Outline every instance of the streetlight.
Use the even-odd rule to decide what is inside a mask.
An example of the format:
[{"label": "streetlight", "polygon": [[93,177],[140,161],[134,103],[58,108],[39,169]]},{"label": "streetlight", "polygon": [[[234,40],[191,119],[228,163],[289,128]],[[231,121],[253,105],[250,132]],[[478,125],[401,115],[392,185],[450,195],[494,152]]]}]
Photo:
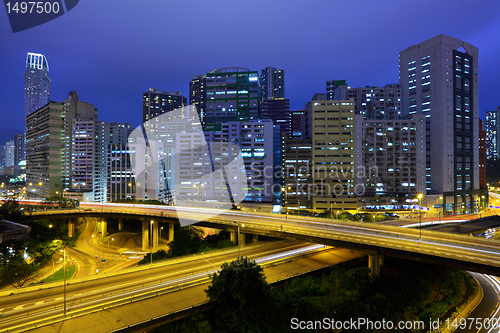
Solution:
[{"label": "streetlight", "polygon": [[64,285],[63,283],[64,289],[64,316],[66,316],[67,309],[66,300],[66,255],[65,251],[66,247],[65,245],[63,248],[64,259],[63,263],[64,275]]},{"label": "streetlight", "polygon": [[[98,265],[99,265],[100,260],[99,247],[99,243],[97,244],[98,254],[98,260],[99,258]],[[94,239],[94,234],[90,235],[92,236],[92,239]]]},{"label": "streetlight", "polygon": [[282,187],[282,192],[284,192],[285,196],[284,207],[286,210],[286,221],[288,216],[287,197],[287,193],[289,189],[290,191],[291,187],[292,186],[284,186],[286,187]]},{"label": "streetlight", "polygon": [[163,229],[163,227],[160,227],[159,234],[159,239],[160,249],[161,247],[161,233]]},{"label": "streetlight", "polygon": [[420,192],[417,196],[417,197],[419,200],[419,238],[421,238],[421,233],[422,229],[421,228],[421,214],[422,210],[421,209],[421,200],[423,196],[422,192],[421,194]]},{"label": "streetlight", "polygon": [[200,201],[200,188],[204,186],[204,184],[202,183],[198,186],[195,184],[192,185],[194,186],[192,187],[197,188],[198,192],[198,212],[200,209],[199,203]]},{"label": "streetlight", "polygon": [[[108,261],[109,259],[110,252],[109,247],[109,240],[110,242],[109,237],[107,241],[108,243]],[[114,241],[114,238],[110,239],[113,241]]]}]

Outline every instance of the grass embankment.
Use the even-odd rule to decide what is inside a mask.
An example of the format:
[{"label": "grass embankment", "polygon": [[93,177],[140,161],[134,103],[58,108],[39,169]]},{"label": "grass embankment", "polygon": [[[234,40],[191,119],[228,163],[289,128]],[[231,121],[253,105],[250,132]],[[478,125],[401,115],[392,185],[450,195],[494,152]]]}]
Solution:
[{"label": "grass embankment", "polygon": [[[62,281],[64,280],[64,272],[63,268],[61,268],[52,275],[46,278],[39,282],[48,283]],[[76,266],[75,265],[67,264],[66,267],[67,270],[66,275],[66,280],[70,279],[74,274],[76,270]]]}]

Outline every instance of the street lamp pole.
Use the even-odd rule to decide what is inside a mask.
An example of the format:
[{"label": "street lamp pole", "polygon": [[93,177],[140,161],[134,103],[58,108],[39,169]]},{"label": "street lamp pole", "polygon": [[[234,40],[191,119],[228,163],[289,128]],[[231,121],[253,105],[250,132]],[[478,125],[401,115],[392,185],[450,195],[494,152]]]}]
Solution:
[{"label": "street lamp pole", "polygon": [[161,233],[163,229],[163,227],[160,227],[159,234],[159,240],[160,250],[161,248]]},{"label": "street lamp pole", "polygon": [[420,192],[417,196],[419,200],[419,238],[421,238],[421,234],[422,230],[421,227],[421,214],[422,212],[421,207],[422,209],[421,205],[421,201],[423,194],[421,193]]},{"label": "street lamp pole", "polygon": [[65,251],[66,247],[63,248],[64,259],[63,263],[64,277],[64,316],[66,316],[67,309],[66,298],[66,255]]},{"label": "street lamp pole", "polygon": [[[108,261],[110,257],[110,253],[109,242],[110,242],[109,237],[107,241],[108,243]],[[110,239],[113,241],[114,241],[114,238]]]},{"label": "street lamp pole", "polygon": [[289,186],[284,185],[286,186],[282,188],[282,193],[283,191],[285,195],[284,208],[286,211],[286,220],[288,219],[288,215],[287,198],[287,193],[289,189],[290,191],[291,187]]}]

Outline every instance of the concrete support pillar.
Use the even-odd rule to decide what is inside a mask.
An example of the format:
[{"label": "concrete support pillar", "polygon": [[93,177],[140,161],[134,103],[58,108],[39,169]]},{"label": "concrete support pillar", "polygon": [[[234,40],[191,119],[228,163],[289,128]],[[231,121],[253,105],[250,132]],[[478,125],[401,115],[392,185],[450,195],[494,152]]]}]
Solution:
[{"label": "concrete support pillar", "polygon": [[379,275],[380,266],[379,265],[379,258],[378,254],[372,254],[374,255],[369,255],[368,261],[368,265],[371,270],[371,277],[374,281],[378,279]]},{"label": "concrete support pillar", "polygon": [[69,219],[68,220],[68,237],[74,237],[74,231],[75,223],[75,219],[71,218]]},{"label": "concrete support pillar", "polygon": [[258,241],[258,235],[254,234],[252,239],[253,243],[257,243]]},{"label": "concrete support pillar", "polygon": [[148,251],[150,247],[149,242],[150,235],[149,234],[149,221],[147,220],[143,220],[142,223],[142,250],[144,251]]},{"label": "concrete support pillar", "polygon": [[101,223],[101,236],[103,237],[107,237],[107,219],[105,218],[104,217],[100,223]]},{"label": "concrete support pillar", "polygon": [[235,244],[237,244],[237,232],[235,231],[230,231],[230,241],[231,241]]},{"label": "concrete support pillar", "polygon": [[245,245],[245,239],[246,234],[240,232],[239,236],[238,245],[239,246],[244,247]]},{"label": "concrete support pillar", "polygon": [[123,228],[124,218],[122,217],[120,217],[118,223],[118,229],[119,231],[123,230]]},{"label": "concrete support pillar", "polygon": [[168,238],[169,241],[173,241],[174,237],[174,223],[169,223]]},{"label": "concrete support pillar", "polygon": [[152,230],[152,248],[157,250],[159,242],[158,236],[159,238],[159,225],[158,221],[153,221],[153,223],[150,222]]}]

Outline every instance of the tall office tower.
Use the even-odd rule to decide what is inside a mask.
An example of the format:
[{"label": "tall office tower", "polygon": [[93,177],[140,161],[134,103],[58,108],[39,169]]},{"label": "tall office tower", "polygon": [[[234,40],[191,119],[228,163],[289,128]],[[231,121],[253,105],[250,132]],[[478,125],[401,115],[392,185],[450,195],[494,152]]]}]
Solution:
[{"label": "tall office tower", "polygon": [[285,99],[285,73],[283,69],[279,70],[273,67],[268,67],[261,70],[260,83],[260,101],[263,102],[266,100],[279,99]]},{"label": "tall office tower", "polygon": [[[178,199],[185,200],[217,201],[227,196],[226,180],[217,173],[212,172],[218,169],[217,164],[224,162],[218,157],[214,158],[209,152],[209,148],[218,151],[221,144],[227,143],[236,144],[241,147],[241,159],[235,160],[231,168],[235,170],[244,168],[248,185],[245,189],[247,193],[245,197],[241,198],[242,191],[234,183],[234,179],[229,179],[232,194],[236,200],[241,197],[240,201],[259,202],[273,202],[273,170],[268,168],[273,166],[273,125],[271,120],[252,120],[248,122],[241,122],[237,121],[222,123],[220,131],[208,131],[204,134],[199,131],[187,131],[178,134],[178,139],[176,143],[177,151],[181,151],[175,164],[177,184],[182,184],[180,189],[176,189]],[[197,197],[193,197],[192,188],[193,184],[200,185],[204,183],[203,187],[198,189]],[[208,145],[204,145],[201,149],[192,149],[192,147],[199,147],[203,140],[203,136]]]},{"label": "tall office tower", "polygon": [[[94,170],[98,154],[95,148],[98,141],[98,132],[95,119],[85,119],[73,118],[71,122],[72,126],[71,149],[71,161],[70,188],[74,191],[78,191],[79,193],[92,192],[94,185],[94,178],[93,180]],[[88,201],[95,201],[91,199],[87,196]]]},{"label": "tall office tower", "polygon": [[107,170],[107,175],[108,179],[107,186],[107,202],[115,202],[121,200],[132,199],[136,199],[135,189],[136,187],[135,176],[132,170],[130,155],[131,151],[127,144],[110,144],[108,147]]},{"label": "tall office tower", "polygon": [[261,105],[261,119],[268,119],[272,120],[274,125],[279,126],[279,132],[286,132],[289,137],[290,133],[290,119],[289,100],[285,99],[275,100],[269,99],[263,101]]},{"label": "tall office tower", "polygon": [[354,172],[355,167],[354,150],[355,144],[354,123],[354,103],[350,101],[326,101],[325,95],[316,95],[308,105],[306,113],[306,123],[312,143],[312,176],[315,195],[312,199],[313,208],[318,209],[353,210],[358,207],[358,201],[354,194]]},{"label": "tall office tower", "polygon": [[203,123],[205,117],[206,103],[206,77],[204,74],[203,76],[199,75],[195,75],[195,77],[190,81],[189,105],[193,105],[198,113],[200,122]]},{"label": "tall office tower", "polygon": [[228,142],[237,143],[240,147],[248,182],[248,193],[243,201],[260,202],[273,202],[274,167],[274,130],[272,120],[262,119],[264,120],[251,120],[248,122],[233,122],[223,123],[220,132],[214,132],[214,142]]},{"label": "tall office tower", "polygon": [[486,158],[489,160],[494,160],[499,158],[499,142],[500,144],[499,135],[500,135],[499,126],[500,124],[498,120],[498,115],[500,110],[500,106],[495,110],[491,111],[487,111],[485,115],[485,121],[486,143]]},{"label": "tall office tower", "polygon": [[344,99],[353,99],[355,104],[355,113],[363,115],[365,119],[378,120],[388,119],[387,120],[399,119],[401,115],[401,90],[399,84],[388,84],[383,87],[369,86],[361,88],[348,88],[346,92],[347,97]]},{"label": "tall office tower", "polygon": [[23,162],[25,155],[26,147],[25,142],[26,137],[24,132],[15,135],[14,144],[15,149],[14,164],[17,167],[22,160]]},{"label": "tall office tower", "polygon": [[283,195],[281,199],[281,206],[291,209],[299,209],[297,208],[309,209],[313,209],[312,197],[309,191],[313,183],[312,176],[312,146],[311,139],[299,139],[287,138],[282,141],[282,162],[283,160],[282,181]]},{"label": "tall office tower", "polygon": [[291,111],[290,114],[290,132],[289,137],[292,139],[299,139],[303,138],[303,127],[305,110],[303,108],[302,110],[296,111]]},{"label": "tall office tower", "polygon": [[[176,145],[181,133],[193,130],[204,135],[199,124],[191,123],[181,117],[172,119],[161,117],[156,117],[144,124],[148,142],[155,142],[155,144],[147,146],[145,142],[146,138],[141,130],[134,130],[128,140],[128,145],[133,166],[136,170],[140,170],[135,179],[137,185],[135,189],[135,194],[138,199],[152,199],[159,200],[170,203],[176,194],[175,184],[180,183],[176,181]],[[147,170],[140,169],[141,165],[146,166]],[[186,110],[182,110],[178,113],[182,113]]]},{"label": "tall office tower", "polygon": [[5,167],[14,167],[15,159],[15,149],[14,140],[11,140],[5,143]]},{"label": "tall office tower", "polygon": [[50,102],[50,83],[48,62],[45,56],[41,54],[32,53],[28,53],[26,60],[25,83],[25,116],[26,116]]},{"label": "tall office tower", "polygon": [[[296,193],[305,192],[309,193],[311,197],[311,208],[322,210],[356,210],[358,203],[355,193],[354,182],[355,161],[354,106],[354,101],[328,101],[324,94],[316,94],[311,101],[306,104],[306,110],[304,126],[305,130],[304,139],[310,139],[311,159],[305,162],[309,165],[308,169],[311,175],[311,182],[306,186],[295,188],[293,179],[285,180],[291,189],[286,191],[289,201]],[[289,163],[286,154],[291,152],[285,152],[285,167]]]},{"label": "tall office tower", "polygon": [[421,114],[414,114],[411,119],[377,120],[366,120],[362,114],[357,114],[355,118],[356,122],[356,159],[355,164],[360,172],[356,172],[356,191],[359,196],[360,207],[382,209],[409,209],[418,193],[424,193],[426,185],[425,168],[425,117]]},{"label": "tall office tower", "polygon": [[[148,92],[143,93],[143,123],[158,116],[165,113],[187,106],[187,99],[181,95],[181,92],[167,92],[152,88],[150,88]],[[190,115],[184,112],[181,116],[189,119]]]},{"label": "tall office tower", "polygon": [[62,162],[64,138],[63,121],[63,108],[64,104],[59,102],[50,102],[26,117],[26,176],[27,192],[30,197],[46,197],[62,193],[63,189],[63,175]]},{"label": "tall office tower", "polygon": [[3,173],[3,172],[5,164],[5,145],[0,145],[0,170],[2,170],[2,175]]},{"label": "tall office tower", "polygon": [[401,51],[399,55],[400,84],[402,95],[402,114],[407,115],[418,113],[426,114],[426,185],[427,197],[442,197],[445,214],[462,214],[476,211],[482,193],[479,189],[479,179],[478,80],[478,49],[473,45],[446,35],[440,35]]},{"label": "tall office tower", "polygon": [[[82,163],[85,158],[80,156],[80,152],[75,150],[75,140],[82,140],[82,143],[91,139],[94,143],[96,128],[89,124],[97,122],[98,110],[91,104],[86,102],[80,101],[76,91],[72,91],[68,94],[68,98],[63,103],[63,109],[62,113],[63,123],[63,165],[62,163],[64,191],[75,192],[80,192],[79,197],[82,192],[92,192],[92,182],[88,180],[89,175],[80,177],[78,174],[74,174],[74,168],[73,163],[82,159]],[[93,134],[94,138],[88,136]],[[76,124],[73,120],[77,120]],[[80,127],[75,127],[77,125]]]},{"label": "tall office tower", "polygon": [[347,86],[346,80],[345,79],[343,80],[334,80],[326,81],[326,99],[329,100],[345,100],[348,87]]},{"label": "tall office tower", "polygon": [[215,70],[207,74],[206,83],[206,113],[202,124],[204,128],[209,131],[221,130],[221,123],[232,121],[247,121],[259,118],[259,77],[257,71],[250,71],[249,69],[237,67],[229,67]]},{"label": "tall office tower", "polygon": [[[487,190],[486,175],[486,133],[483,126],[483,122],[480,118],[479,121],[479,178],[480,176],[479,183],[479,188],[483,190]],[[480,200],[481,203],[484,200]]]}]

